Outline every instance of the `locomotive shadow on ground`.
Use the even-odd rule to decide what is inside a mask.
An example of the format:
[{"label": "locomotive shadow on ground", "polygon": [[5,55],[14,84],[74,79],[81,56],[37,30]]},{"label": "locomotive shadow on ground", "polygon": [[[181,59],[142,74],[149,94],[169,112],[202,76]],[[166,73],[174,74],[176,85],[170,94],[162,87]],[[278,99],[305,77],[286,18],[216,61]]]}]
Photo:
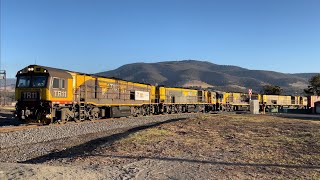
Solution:
[{"label": "locomotive shadow on ground", "polygon": [[300,114],[286,113],[282,113],[280,114],[270,114],[270,115],[283,118],[292,119],[304,120],[311,121],[320,121],[320,114]]},{"label": "locomotive shadow on ground", "polygon": [[11,111],[4,110],[0,110],[0,127],[3,126],[18,126],[22,124],[24,124],[15,118],[14,117],[13,112]]},{"label": "locomotive shadow on ground", "polygon": [[247,163],[227,162],[206,160],[188,159],[172,157],[145,156],[130,156],[108,155],[100,155],[95,153],[94,150],[102,146],[108,142],[110,144],[121,139],[126,137],[133,133],[147,129],[159,126],[159,125],[178,121],[188,119],[186,118],[180,118],[176,119],[172,119],[167,121],[157,123],[153,123],[149,125],[146,125],[133,128],[121,133],[119,133],[109,136],[92,140],[86,143],[63,150],[62,151],[54,152],[38,157],[29,160],[18,162],[20,163],[37,164],[44,163],[48,161],[61,159],[66,158],[85,157],[96,156],[116,158],[133,159],[139,160],[144,159],[148,159],[166,161],[171,161],[191,163],[204,164],[218,165],[229,166],[237,166],[262,167],[288,168],[297,169],[320,169],[320,166],[302,165],[279,164],[273,163],[275,164],[269,164]]}]

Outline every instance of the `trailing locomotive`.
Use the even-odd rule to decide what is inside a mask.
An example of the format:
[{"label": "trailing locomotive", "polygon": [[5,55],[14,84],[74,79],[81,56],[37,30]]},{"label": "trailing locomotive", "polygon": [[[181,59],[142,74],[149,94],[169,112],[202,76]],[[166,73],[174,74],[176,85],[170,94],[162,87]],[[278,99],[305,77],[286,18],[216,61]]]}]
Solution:
[{"label": "trailing locomotive", "polygon": [[[46,124],[56,122],[77,121],[90,120],[102,118],[129,116],[136,116],[154,114],[217,111],[226,111],[249,110],[249,94],[244,93],[213,91],[199,90],[184,88],[177,88],[153,85],[127,81],[115,78],[111,78],[48,67],[36,65],[30,65],[17,72],[17,79],[15,95],[17,101],[16,108],[16,116],[22,121],[35,120]],[[295,96],[284,96],[253,94],[250,99],[259,101],[261,109],[276,107],[286,107],[301,108],[312,107],[314,101],[318,101],[318,98]]]}]

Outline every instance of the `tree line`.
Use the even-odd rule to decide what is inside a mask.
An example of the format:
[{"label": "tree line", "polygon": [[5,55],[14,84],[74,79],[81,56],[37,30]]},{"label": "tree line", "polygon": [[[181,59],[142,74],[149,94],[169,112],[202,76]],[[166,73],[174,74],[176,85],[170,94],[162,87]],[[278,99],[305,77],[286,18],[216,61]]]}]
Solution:
[{"label": "tree line", "polygon": [[[310,77],[309,84],[308,88],[304,89],[304,90],[305,95],[315,95],[320,96],[320,74]],[[280,86],[272,85],[264,85],[263,88],[262,93],[268,95],[281,95],[283,90],[282,89]]]}]

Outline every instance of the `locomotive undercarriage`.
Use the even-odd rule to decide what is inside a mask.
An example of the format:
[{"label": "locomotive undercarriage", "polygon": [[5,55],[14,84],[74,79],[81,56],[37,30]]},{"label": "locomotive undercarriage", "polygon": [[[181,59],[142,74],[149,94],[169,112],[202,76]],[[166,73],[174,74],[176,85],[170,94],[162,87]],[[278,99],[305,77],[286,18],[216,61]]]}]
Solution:
[{"label": "locomotive undercarriage", "polygon": [[134,117],[151,115],[162,114],[182,113],[193,112],[207,112],[214,108],[205,107],[204,105],[178,105],[154,104],[138,106],[113,106],[111,107],[107,106],[103,106],[99,107],[91,105],[84,105],[84,107],[80,107],[82,106],[77,104],[75,105],[66,106],[60,107],[61,106],[54,107],[54,113],[55,111],[54,119],[59,122],[74,121],[93,120],[103,118],[110,118],[125,117],[134,116]]},{"label": "locomotive undercarriage", "polygon": [[53,108],[52,114],[53,118],[53,122],[64,123],[68,121],[74,121],[78,122],[86,120],[92,120],[99,119],[103,117],[104,117],[103,112],[104,112],[102,108],[93,105],[87,104],[89,105],[79,104],[73,104],[69,105],[65,105],[61,106],[56,104]]},{"label": "locomotive undercarriage", "polygon": [[15,115],[20,121],[25,122],[38,122],[46,124],[50,123],[49,118],[50,120],[51,108],[51,102],[49,101],[36,101],[38,102],[32,101],[18,101],[16,104],[16,108]]},{"label": "locomotive undercarriage", "polygon": [[95,106],[91,104],[82,103],[70,104],[56,104],[51,107],[51,101],[29,102],[19,102],[18,100],[17,107],[16,116],[23,122],[33,121],[40,122],[44,124],[57,123],[64,123],[68,121],[72,121],[79,122],[87,120],[94,120],[104,118],[113,118],[135,116],[133,117],[142,116],[162,114],[184,113],[197,112],[207,112],[219,110],[225,110],[229,111],[238,110],[238,108],[231,106],[227,107],[216,105],[177,104],[166,104],[162,103],[158,104],[150,104],[139,106]]},{"label": "locomotive undercarriage", "polygon": [[66,105],[56,104],[51,107],[51,102],[40,102],[37,106],[36,103],[24,103],[18,102],[16,115],[20,120],[24,122],[33,121],[45,124],[56,123],[65,123],[69,121],[81,122],[87,120],[94,120],[104,118],[113,118],[135,116],[133,117],[161,114],[185,113],[192,112],[208,112],[213,109],[213,107],[202,105],[185,105],[163,104],[153,104],[138,106],[96,106],[89,104],[68,104]]},{"label": "locomotive undercarriage", "polygon": [[215,107],[206,105],[198,105],[176,104],[150,104],[139,106],[95,106],[91,104],[79,103],[81,104],[56,104],[52,105],[50,101],[33,101],[35,102],[18,101],[16,105],[16,117],[23,122],[36,122],[45,124],[56,123],[64,123],[68,121],[74,121],[78,122],[88,120],[94,120],[104,118],[109,118],[126,117],[133,116],[135,117],[140,116],[144,116],[162,114],[184,113],[197,112],[207,112],[211,111],[215,109]]}]

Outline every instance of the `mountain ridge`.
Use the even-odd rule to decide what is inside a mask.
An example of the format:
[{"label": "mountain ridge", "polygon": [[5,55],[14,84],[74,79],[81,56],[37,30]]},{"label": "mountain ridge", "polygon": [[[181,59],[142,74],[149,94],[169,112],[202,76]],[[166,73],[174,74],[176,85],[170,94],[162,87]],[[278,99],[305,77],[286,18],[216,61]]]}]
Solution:
[{"label": "mountain ridge", "polygon": [[304,88],[308,87],[308,81],[312,76],[318,73],[294,73],[290,74],[266,70],[254,70],[232,65],[220,65],[206,61],[188,60],[183,60],[181,61],[166,61],[154,63],[137,63],[127,64],[113,70],[97,73],[97,75],[120,78],[125,80],[160,85],[179,87],[185,87],[196,86],[211,87],[214,89],[224,91],[230,91],[245,92],[250,88],[254,89],[254,92],[261,92],[263,85],[270,84],[279,86],[284,89],[284,94],[302,94]]}]

